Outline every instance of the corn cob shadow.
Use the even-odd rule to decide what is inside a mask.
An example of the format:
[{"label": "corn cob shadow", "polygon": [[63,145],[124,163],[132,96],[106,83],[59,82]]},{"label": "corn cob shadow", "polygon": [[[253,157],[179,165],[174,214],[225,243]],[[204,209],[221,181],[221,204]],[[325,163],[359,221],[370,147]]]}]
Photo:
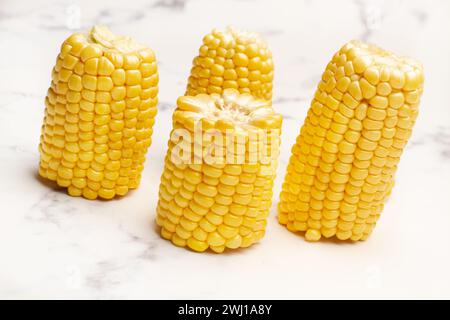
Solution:
[{"label": "corn cob shadow", "polygon": [[45,101],[46,109],[39,148],[40,154],[39,176],[56,182],[58,186],[65,187],[71,196],[82,196],[88,199],[104,198],[109,199],[127,194],[129,190],[139,186],[147,149],[151,143],[152,129],[157,111],[158,75],[154,52],[150,49],[127,37],[113,35],[106,27],[95,27],[85,33],[74,33],[63,43],[52,73],[52,81]]},{"label": "corn cob shadow", "polygon": [[[42,177],[39,173],[33,172],[32,174],[33,178],[37,180],[38,183],[47,188],[52,190],[52,192],[55,192],[63,194],[67,194],[67,188],[59,185],[56,181],[53,181]],[[123,198],[125,196],[116,195],[113,199],[109,199],[102,198],[100,197],[95,200],[102,202],[103,201],[107,202],[112,201],[117,201]],[[133,194],[133,190],[129,190],[129,193]]]},{"label": "corn cob shadow", "polygon": [[322,76],[304,124],[294,146],[281,192],[278,214],[279,222],[293,232],[304,232],[307,241],[319,241],[322,237],[354,241],[367,239],[373,230],[393,186],[395,174],[400,157],[409,138],[418,113],[418,107],[423,88],[423,70],[421,64],[409,58],[401,57],[375,46],[356,41],[352,41],[341,48],[334,56]]},{"label": "corn cob shadow", "polygon": [[65,188],[63,187],[58,186],[58,184],[54,181],[43,178],[39,173],[34,170],[33,171],[31,174],[34,179],[43,186],[47,187],[47,188],[51,189],[56,192],[67,193]]},{"label": "corn cob shadow", "polygon": [[[346,239],[342,240],[334,236],[335,237],[322,237],[321,236],[320,241],[316,241],[308,240],[306,238],[306,231],[294,231],[290,230],[293,237],[300,239],[304,241],[306,240],[308,241],[312,244],[316,243],[320,244],[324,244],[332,246],[336,245],[337,246],[354,246],[360,244],[362,245],[364,243],[361,241],[355,241],[350,239]],[[279,222],[279,217],[277,217],[278,222],[283,228],[287,228],[285,224]]]}]

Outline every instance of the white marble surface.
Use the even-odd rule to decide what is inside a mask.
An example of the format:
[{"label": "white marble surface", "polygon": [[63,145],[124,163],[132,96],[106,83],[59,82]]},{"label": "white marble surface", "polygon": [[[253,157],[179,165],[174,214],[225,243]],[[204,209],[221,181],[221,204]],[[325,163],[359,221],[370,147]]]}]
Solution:
[{"label": "white marble surface", "polygon": [[[447,0],[417,1],[398,0],[390,1],[251,1],[170,0],[113,2],[109,1],[32,1],[2,0],[0,4],[0,182],[0,298],[395,298],[450,298],[450,107],[449,103],[450,59],[450,4]],[[157,190],[170,126],[170,117],[176,98],[183,93],[192,58],[196,54],[202,36],[212,28],[232,25],[261,32],[272,47],[276,65],[274,100],[275,108],[284,115],[283,148],[274,199],[276,203],[291,147],[299,130],[320,74],[335,50],[352,38],[368,40],[402,54],[407,54],[423,61],[426,72],[426,85],[419,118],[414,133],[401,162],[394,191],[371,238],[366,243],[338,244],[332,242],[308,243],[301,237],[288,232],[276,222],[274,206],[271,213],[266,237],[261,243],[245,250],[220,255],[195,253],[175,247],[158,237],[154,222]],[[107,24],[116,32],[130,35],[150,45],[158,54],[160,73],[160,102],[153,144],[148,152],[146,166],[140,188],[121,200],[93,202],[68,196],[63,192],[53,190],[37,179],[38,152],[37,148],[44,107],[43,101],[50,79],[50,71],[61,42],[75,29],[87,27],[95,23]]]}]

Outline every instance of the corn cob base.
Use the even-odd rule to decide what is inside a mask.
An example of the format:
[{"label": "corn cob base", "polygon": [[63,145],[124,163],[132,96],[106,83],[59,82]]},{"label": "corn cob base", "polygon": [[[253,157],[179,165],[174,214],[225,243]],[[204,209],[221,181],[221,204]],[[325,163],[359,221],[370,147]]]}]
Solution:
[{"label": "corn cob base", "polygon": [[[195,154],[190,155],[188,161],[181,161],[174,152],[177,142],[170,140],[160,187],[156,221],[161,228],[161,236],[177,246],[186,247],[198,252],[202,252],[208,249],[221,254],[226,248],[233,249],[248,247],[262,238],[265,233],[266,220],[271,204],[273,182],[276,170],[281,119],[266,102],[257,100],[247,94],[239,95],[236,90],[226,89],[223,95],[223,101],[219,95],[199,95],[195,97],[186,96],[178,99],[178,109],[174,112],[172,138],[177,130],[187,130],[192,138],[191,151],[202,137],[195,139],[195,124],[202,124],[201,135],[207,130],[224,133],[226,129],[232,130],[233,135],[247,136],[249,129],[237,133],[235,126],[242,130],[246,126],[255,131],[262,128],[275,129],[277,134],[274,140],[270,140],[264,145],[271,160],[268,164],[250,161],[248,138],[243,140],[246,147],[243,153],[235,152],[221,142],[220,147],[227,160],[209,161],[204,158],[216,141],[212,142],[204,139],[200,151],[201,158],[197,159]],[[243,104],[242,108],[228,107],[232,103]],[[258,108],[262,111],[257,117],[255,112],[250,112]],[[238,119],[243,114],[246,119]],[[265,143],[259,139],[256,143]],[[276,146],[272,152],[272,143]]]},{"label": "corn cob base", "polygon": [[60,187],[66,187],[70,196],[82,196],[88,199],[104,198],[110,199],[117,195],[123,196],[131,189],[138,187],[147,149],[151,143],[152,129],[157,111],[158,76],[155,58],[153,51],[136,43],[132,39],[113,35],[107,28],[95,27],[88,33],[75,33],[64,42],[52,73],[52,82],[45,100],[46,109],[39,149],[41,155],[39,169],[40,176],[56,182]]},{"label": "corn cob base", "polygon": [[392,189],[398,162],[410,135],[418,113],[419,100],[423,89],[423,72],[420,64],[410,59],[400,57],[374,46],[355,41],[349,43],[335,54],[322,76],[304,124],[293,148],[281,194],[281,200],[279,204],[279,222],[293,232],[302,231],[308,241],[317,241],[323,236],[327,238],[334,237],[340,240],[365,240],[371,233],[383,209],[384,203]]},{"label": "corn cob base", "polygon": [[233,28],[229,27],[224,30],[215,29],[203,38],[203,45],[200,47],[198,56],[194,58],[190,76],[188,80],[186,95],[194,95],[202,93],[206,93],[210,94],[215,93],[221,94],[224,89],[230,88],[235,89],[242,93],[249,93],[256,97],[265,99],[270,101],[272,97],[273,67],[272,54],[266,44],[257,33],[239,31]]}]

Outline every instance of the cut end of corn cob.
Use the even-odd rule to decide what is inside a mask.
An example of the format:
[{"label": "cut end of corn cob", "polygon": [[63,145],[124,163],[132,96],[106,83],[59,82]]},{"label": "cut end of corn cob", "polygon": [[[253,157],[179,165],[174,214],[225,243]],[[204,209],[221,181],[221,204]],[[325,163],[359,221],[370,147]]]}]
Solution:
[{"label": "cut end of corn cob", "polygon": [[358,41],[352,41],[344,46],[334,56],[322,76],[304,124],[293,148],[281,194],[281,200],[279,204],[279,222],[294,232],[303,231],[307,241],[319,241],[322,236],[327,238],[334,237],[340,240],[365,240],[371,233],[382,211],[386,198],[390,193],[394,183],[395,174],[400,157],[409,138],[418,113],[419,100],[423,90],[423,72],[421,64],[411,59],[398,56],[373,45],[369,45]]},{"label": "cut end of corn cob", "polygon": [[[174,113],[172,134],[161,180],[157,210],[157,223],[161,228],[161,236],[178,246],[187,247],[200,253],[208,249],[221,254],[226,248],[235,249],[252,245],[264,236],[267,217],[271,203],[273,182],[276,170],[281,122],[281,117],[274,112],[269,102],[255,98],[248,94],[241,94],[235,89],[227,89],[221,94],[188,96],[180,97],[177,102],[178,107]],[[272,131],[276,134],[267,140],[255,135],[254,142],[267,152],[270,160],[264,161],[257,157],[252,161],[251,132]],[[188,132],[188,157],[182,162],[174,152],[177,147],[176,132]],[[208,157],[210,149],[223,152],[226,158]],[[206,132],[212,132],[216,139],[212,140],[206,139]],[[236,147],[237,143],[245,146],[242,153]],[[197,125],[201,125],[200,136],[196,136]],[[231,144],[222,141],[229,137],[233,139]],[[245,137],[239,143],[239,137]],[[219,135],[226,131],[226,136]]]},{"label": "cut end of corn cob", "polygon": [[251,95],[246,93],[240,94],[236,89],[224,89],[223,94],[199,94],[195,96],[183,96],[178,99],[177,104],[178,108],[174,113],[174,119],[184,124],[183,120],[194,121],[201,121],[205,128],[211,129],[214,128],[222,130],[230,129],[240,131],[244,134],[250,130],[258,128],[262,129],[281,128],[282,117],[279,114],[275,113],[269,101],[261,99],[255,98]]},{"label": "cut end of corn cob", "polygon": [[249,93],[256,97],[271,100],[272,96],[273,68],[272,54],[267,45],[257,33],[240,31],[233,28],[229,27],[224,30],[215,29],[203,38],[203,44],[199,50],[199,54],[193,61],[193,65],[189,79],[186,94],[193,95],[204,93],[210,94],[215,93],[221,94],[224,89],[231,88],[235,89],[242,93]]},{"label": "cut end of corn cob", "polygon": [[123,53],[128,53],[135,52],[141,50],[145,50],[146,46],[137,42],[133,38],[126,36],[116,35],[110,31],[110,29],[105,26],[93,26],[89,32],[86,36],[87,41],[91,43],[101,45],[104,49],[116,50]]},{"label": "cut end of corn cob", "polygon": [[105,27],[94,26],[89,32],[72,34],[63,44],[52,72],[52,82],[45,101],[46,108],[39,149],[41,156],[39,174],[43,177],[56,182],[59,186],[67,188],[70,195],[94,199],[98,197],[110,199],[117,195],[125,195],[129,189],[136,188],[139,184],[147,149],[151,143],[152,128],[157,110],[158,76],[155,58],[153,51],[128,37],[116,36]]}]

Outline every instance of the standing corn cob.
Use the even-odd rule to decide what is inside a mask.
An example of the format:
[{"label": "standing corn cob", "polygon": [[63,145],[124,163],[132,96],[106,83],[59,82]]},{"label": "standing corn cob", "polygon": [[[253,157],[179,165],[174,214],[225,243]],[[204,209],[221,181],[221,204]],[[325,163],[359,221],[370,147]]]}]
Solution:
[{"label": "standing corn cob", "polygon": [[[225,89],[222,96],[218,94],[179,97],[177,103],[178,107],[173,116],[173,126],[160,187],[157,211],[157,223],[161,228],[162,237],[171,240],[175,245],[189,248],[201,252],[209,248],[216,252],[223,252],[225,248],[235,249],[249,246],[264,236],[267,216],[271,205],[272,189],[277,163],[281,117],[273,111],[269,102],[257,99],[248,94],[240,94],[234,89]],[[185,144],[183,159],[175,152],[179,145],[178,136],[184,136]],[[208,140],[208,136],[217,138]]]},{"label": "standing corn cob", "polygon": [[420,64],[410,59],[400,57],[374,46],[355,41],[347,44],[335,55],[323,74],[306,119],[296,143],[292,149],[292,153],[281,195],[281,201],[279,205],[279,221],[292,231],[306,231],[306,239],[310,241],[318,241],[322,235],[328,238],[334,236],[341,240],[365,240],[370,234],[383,208],[385,200],[392,188],[399,159],[410,135],[418,113],[418,106],[423,87],[423,71]]},{"label": "standing corn cob", "polygon": [[201,93],[222,93],[223,89],[230,88],[236,89],[243,93],[249,93],[256,97],[265,99],[270,101],[272,97],[273,64],[271,51],[268,48],[266,43],[257,35],[259,34],[239,31],[229,27],[223,31],[215,29],[203,38],[203,44],[199,50],[199,55],[193,61],[193,65],[189,79],[187,88],[186,95],[195,95]]},{"label": "standing corn cob", "polygon": [[52,73],[52,82],[45,101],[46,109],[39,150],[41,155],[39,174],[43,177],[56,182],[59,186],[67,187],[70,195],[94,199],[98,197],[109,199],[117,195],[125,195],[129,189],[136,188],[139,184],[146,152],[151,143],[152,128],[157,110],[158,76],[154,53],[151,49],[138,44],[130,38],[113,35],[106,27],[94,27],[89,33],[75,33],[64,42]]}]

